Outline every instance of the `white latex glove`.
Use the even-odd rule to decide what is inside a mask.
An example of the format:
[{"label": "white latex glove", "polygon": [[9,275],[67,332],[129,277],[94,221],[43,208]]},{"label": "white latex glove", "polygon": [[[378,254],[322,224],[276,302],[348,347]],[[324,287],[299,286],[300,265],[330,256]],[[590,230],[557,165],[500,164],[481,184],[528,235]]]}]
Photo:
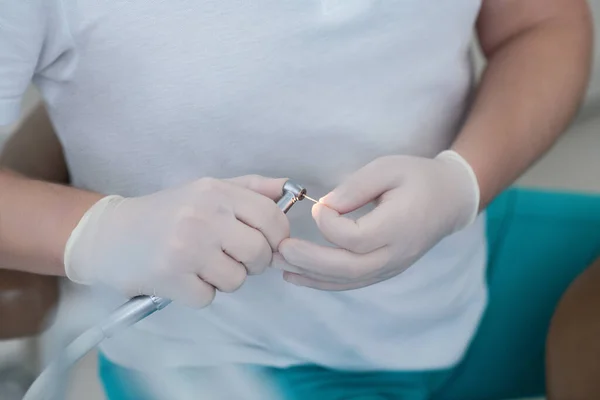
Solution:
[{"label": "white latex glove", "polygon": [[[408,156],[390,156],[377,159],[355,173],[313,207],[313,217],[324,237],[338,247],[326,247],[297,239],[286,239],[280,245],[279,252],[283,259],[284,279],[293,284],[324,290],[346,290],[364,287],[394,277],[408,268],[443,238],[469,225],[477,216],[479,204],[479,189],[476,177],[472,169],[462,157],[453,151],[445,151],[433,159]],[[373,201],[378,204],[373,211],[355,221],[343,216]]]},{"label": "white latex glove", "polygon": [[69,238],[65,251],[65,268],[67,276],[74,282],[85,284],[101,283],[115,288],[129,296],[144,294],[161,296],[194,308],[201,308],[211,303],[215,295],[215,288],[224,292],[232,292],[240,287],[248,274],[259,274],[270,264],[273,252],[284,238],[289,237],[289,222],[274,201],[282,195],[285,179],[271,179],[255,176],[247,176],[229,180],[203,179],[179,188],[171,189],[136,198],[109,196],[96,203],[84,216]]}]

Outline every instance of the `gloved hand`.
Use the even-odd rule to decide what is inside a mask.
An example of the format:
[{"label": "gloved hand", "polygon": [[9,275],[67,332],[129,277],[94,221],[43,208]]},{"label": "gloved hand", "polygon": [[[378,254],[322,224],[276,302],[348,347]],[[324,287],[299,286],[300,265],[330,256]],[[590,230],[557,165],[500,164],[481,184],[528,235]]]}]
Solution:
[{"label": "gloved hand", "polygon": [[[434,159],[406,156],[390,156],[377,159],[355,173],[313,207],[313,217],[324,237],[339,248],[321,246],[297,239],[286,239],[279,245],[279,252],[283,259],[284,279],[293,284],[324,290],[346,290],[364,287],[394,277],[408,268],[444,237],[469,225],[477,216],[479,205],[479,189],[475,174],[465,160],[454,151],[444,151]],[[373,201],[377,202],[374,210],[355,221],[343,216]]]},{"label": "gloved hand", "polygon": [[215,295],[215,288],[224,292],[232,292],[240,287],[248,274],[259,274],[270,264],[273,252],[284,238],[289,237],[289,222],[273,200],[280,198],[285,180],[247,176],[229,180],[201,179],[185,186],[135,198],[108,196],[92,206],[72,233],[67,244],[64,257],[66,274],[72,281],[85,284],[101,283],[115,288],[129,296],[141,294],[161,296],[194,308],[201,308],[211,303]]}]

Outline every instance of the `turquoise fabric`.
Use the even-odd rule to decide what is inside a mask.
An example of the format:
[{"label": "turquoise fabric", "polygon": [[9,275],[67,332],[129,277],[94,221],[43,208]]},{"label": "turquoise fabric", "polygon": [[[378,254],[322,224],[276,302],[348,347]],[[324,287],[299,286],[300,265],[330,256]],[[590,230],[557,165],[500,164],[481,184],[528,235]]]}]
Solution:
[{"label": "turquoise fabric", "polygon": [[560,298],[572,281],[600,255],[600,195],[512,189],[497,198],[488,210],[488,233],[489,249],[488,282],[490,301],[479,329],[466,355],[448,385],[443,388],[434,400],[495,400],[534,396],[544,394],[544,363],[545,341],[551,317]]},{"label": "turquoise fabric", "polygon": [[[286,393],[286,400],[312,399],[317,400],[384,400],[498,400],[544,394],[544,346],[549,323],[557,302],[568,286],[600,253],[600,196],[571,193],[546,192],[522,189],[511,189],[499,196],[488,210],[488,227],[489,255],[488,278],[490,302],[478,331],[463,361],[451,371],[363,373],[353,373],[328,370],[314,366],[306,366],[287,369],[265,369],[266,376]],[[141,378],[134,372],[115,365],[100,356],[100,375],[110,400],[154,400],[142,391]]]},{"label": "turquoise fabric", "polygon": [[[429,400],[434,392],[439,390],[451,375],[451,371],[407,372],[374,372],[368,373],[335,371],[313,366],[303,366],[286,369],[265,368],[260,371],[261,378],[269,381],[283,399],[264,399],[269,400],[386,400],[392,399],[411,400]],[[144,378],[136,372],[118,366],[112,363],[105,357],[100,354],[100,374],[107,396],[111,400],[170,400],[155,398],[151,393],[145,392]],[[181,371],[188,379],[207,371],[185,369]]]},{"label": "turquoise fabric", "polygon": [[100,379],[104,387],[105,393],[108,400],[164,400],[162,399],[154,399],[152,395],[144,390],[145,386],[142,379],[140,379],[139,374],[131,370],[119,366],[113,363],[100,353],[99,356],[99,373]]},{"label": "turquoise fabric", "polygon": [[428,400],[447,382],[451,375],[451,370],[422,372],[345,372],[329,370],[313,366],[305,366],[281,370],[271,369],[269,374],[284,395],[285,400],[304,400],[308,399],[321,400],[388,400],[392,399],[411,400]]}]

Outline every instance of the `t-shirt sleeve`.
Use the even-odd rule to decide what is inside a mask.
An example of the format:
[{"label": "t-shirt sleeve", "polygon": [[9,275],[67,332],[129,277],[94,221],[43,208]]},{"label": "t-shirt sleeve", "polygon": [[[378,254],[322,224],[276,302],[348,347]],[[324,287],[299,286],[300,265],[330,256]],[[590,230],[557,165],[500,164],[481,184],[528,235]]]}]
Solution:
[{"label": "t-shirt sleeve", "polygon": [[42,0],[0,0],[0,125],[7,125],[16,121],[19,116],[22,97],[29,85],[35,72],[44,42],[47,25],[44,15],[46,11]]}]

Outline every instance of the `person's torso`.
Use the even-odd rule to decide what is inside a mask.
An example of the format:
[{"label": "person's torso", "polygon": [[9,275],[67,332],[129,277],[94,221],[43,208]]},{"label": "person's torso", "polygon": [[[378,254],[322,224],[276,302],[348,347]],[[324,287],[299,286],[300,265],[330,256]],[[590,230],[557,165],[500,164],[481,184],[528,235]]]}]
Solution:
[{"label": "person's torso", "polygon": [[[221,178],[250,174],[292,178],[318,197],[335,187],[342,179],[375,158],[390,154],[433,156],[450,145],[463,121],[473,87],[473,72],[469,49],[480,0],[298,0],[126,1],[63,1],[73,46],[36,76],[63,144],[74,185],[108,194],[141,195],[206,176]],[[461,352],[478,319],[484,299],[482,272],[485,258],[482,221],[442,243],[405,274],[375,287],[341,294],[318,292],[286,285],[276,270],[250,280],[234,295],[219,295],[214,305],[199,313],[174,306],[137,327],[139,334],[173,338],[202,349],[202,341],[236,346],[236,355],[221,357],[230,361],[242,362],[272,355],[272,363],[312,361],[332,364],[386,364],[372,347],[393,344],[404,351],[449,336],[457,338],[447,347],[449,352]],[[304,205],[291,211],[292,235],[322,241]],[[437,359],[457,357],[453,354],[422,356],[423,364],[435,364]],[[392,365],[407,365],[414,361],[408,353]],[[457,314],[449,323],[448,312]]]}]

